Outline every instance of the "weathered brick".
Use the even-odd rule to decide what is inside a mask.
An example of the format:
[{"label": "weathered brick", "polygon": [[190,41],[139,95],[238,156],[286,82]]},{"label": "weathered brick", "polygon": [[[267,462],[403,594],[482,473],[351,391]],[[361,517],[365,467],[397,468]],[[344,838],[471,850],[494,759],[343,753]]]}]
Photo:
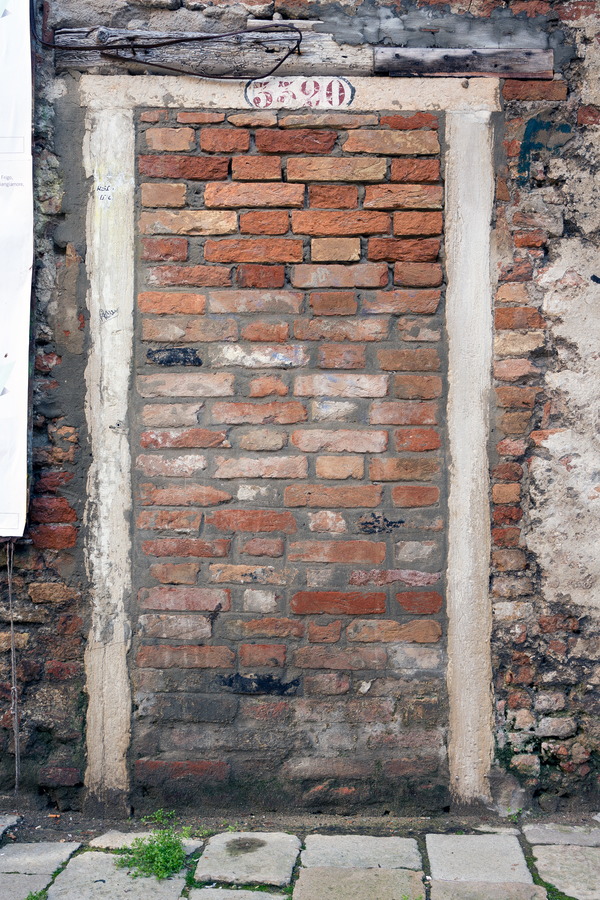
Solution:
[{"label": "weathered brick", "polygon": [[30,536],[35,547],[42,549],[68,549],[76,546],[77,538],[77,531],[74,526],[66,524],[40,524],[30,528]]},{"label": "weathered brick", "polygon": [[410,586],[421,586],[430,585],[438,582],[440,578],[440,573],[433,573],[407,569],[376,569],[368,571],[353,571],[350,576],[349,583],[353,585],[361,585],[374,584],[381,586],[401,581]]},{"label": "weathered brick", "polygon": [[208,208],[237,208],[302,207],[304,202],[304,186],[299,184],[281,183],[262,183],[254,181],[248,184],[239,183],[208,184],[205,189],[204,196],[204,205]]},{"label": "weathered brick", "polygon": [[[364,209],[420,210],[441,209],[443,200],[443,190],[441,185],[419,184],[388,184],[384,185],[368,185],[365,190]],[[423,219],[423,214],[419,217],[413,217],[414,220]],[[435,221],[442,221],[439,213]]]},{"label": "weathered brick", "polygon": [[304,405],[298,401],[281,402],[277,400],[265,403],[217,403],[213,405],[211,412],[212,421],[217,423],[234,424],[291,424],[307,420],[307,414]]},{"label": "weathered brick", "polygon": [[143,292],[138,295],[138,309],[143,313],[164,315],[177,313],[199,315],[203,314],[206,306],[206,296],[201,294],[182,292]]},{"label": "weathered brick", "polygon": [[230,290],[226,291],[210,291],[209,296],[209,311],[216,313],[235,313],[239,314],[266,313],[299,313],[303,302],[303,296],[301,292],[291,291],[275,291]]},{"label": "weathered brick", "polygon": [[227,153],[245,151],[249,150],[250,140],[250,134],[248,131],[226,128],[202,128],[200,134],[200,149],[207,152]]},{"label": "weathered brick", "polygon": [[328,316],[349,315],[353,315],[357,312],[358,304],[356,298],[353,292],[349,291],[334,291],[330,292],[321,292],[311,293],[309,297],[310,305],[315,315],[319,316],[324,315]]},{"label": "weathered brick", "polygon": [[381,500],[382,492],[381,487],[372,485],[356,486],[325,487],[321,485],[294,485],[284,488],[284,504],[291,507],[350,508],[372,508],[378,506]]},{"label": "weathered brick", "polygon": [[531,331],[524,333],[513,331],[505,331],[496,335],[494,342],[494,351],[495,355],[501,357],[522,356],[544,347],[545,341],[545,333],[542,331]]},{"label": "weathered brick", "polygon": [[311,241],[311,260],[316,261],[359,261],[361,256],[360,238],[337,238],[316,238]]},{"label": "weathered brick", "polygon": [[241,436],[239,445],[241,449],[253,451],[259,450],[270,451],[274,451],[282,449],[285,445],[287,440],[287,433],[282,431],[275,431],[269,428],[256,428],[248,433]]},{"label": "weathered brick", "polygon": [[496,395],[499,406],[513,408],[534,408],[536,396],[540,393],[541,387],[536,387],[504,386],[496,388]]},{"label": "weathered brick", "polygon": [[238,127],[270,127],[277,124],[277,116],[276,112],[264,110],[264,111],[253,110],[246,112],[231,114],[228,117],[228,122]]},{"label": "weathered brick", "polygon": [[140,114],[140,122],[157,123],[155,122],[166,120],[168,115],[168,111],[163,109],[157,109],[153,110],[143,110]]},{"label": "weathered brick", "polygon": [[307,452],[327,451],[332,452],[375,453],[384,452],[387,447],[388,436],[386,431],[337,429],[333,430],[304,429],[292,432],[291,442],[301,450]]},{"label": "weathered brick", "polygon": [[213,348],[209,353],[212,366],[216,367],[235,366],[253,369],[262,368],[282,368],[299,367],[307,365],[309,361],[308,351],[303,346],[284,344],[270,345],[262,344],[260,345],[251,345],[251,350],[239,345],[223,345],[218,348]]},{"label": "weathered brick", "polygon": [[242,331],[242,339],[249,341],[285,341],[289,335],[289,327],[288,323],[271,323],[256,321],[245,326]]},{"label": "weathered brick", "polygon": [[135,764],[135,777],[136,783],[160,787],[168,783],[191,779],[194,783],[221,782],[228,780],[230,767],[226,762],[201,760],[185,761],[157,760],[138,760]]},{"label": "weathered brick", "polygon": [[[387,661],[387,654],[384,648],[360,648],[355,647],[344,650],[340,649],[335,650],[320,646],[308,646],[301,648],[294,653],[294,665],[299,668],[318,669],[361,670],[380,669],[385,668]],[[327,766],[329,772],[331,775],[331,767]]]},{"label": "weathered brick", "polygon": [[210,617],[201,616],[162,614],[149,614],[140,616],[139,621],[142,636],[148,638],[155,638],[196,641],[200,642],[211,637],[212,627]]},{"label": "weathered brick", "polygon": [[397,486],[392,488],[392,500],[395,506],[407,508],[432,506],[440,502],[440,493],[439,488],[431,486],[403,486]]},{"label": "weathered brick", "polygon": [[333,563],[337,562],[346,563],[363,562],[375,564],[383,562],[386,554],[386,547],[385,543],[361,540],[352,540],[350,541],[303,541],[290,544],[288,551],[288,559],[309,562],[326,562]]},{"label": "weathered brick", "polygon": [[[199,413],[203,405],[202,400],[190,403],[167,403],[145,404],[142,408],[142,421],[144,425],[157,426],[180,426],[197,424]],[[199,461],[200,457],[192,458],[191,462]]]},{"label": "weathered brick", "polygon": [[229,286],[231,281],[229,269],[223,267],[202,265],[188,266],[164,265],[166,266],[154,266],[147,271],[147,284],[152,285],[160,285],[171,286],[178,285],[198,287],[211,286]]},{"label": "weathered brick", "polygon": [[237,565],[211,564],[209,568],[210,581],[221,583],[287,585],[294,579],[297,574],[296,570],[263,565]]},{"label": "weathered brick", "polygon": [[138,515],[136,519],[136,526],[138,529],[161,530],[166,530],[180,532],[195,532],[199,531],[202,515],[200,512],[189,510],[142,510]]},{"label": "weathered brick", "polygon": [[332,369],[349,369],[364,368],[366,364],[366,351],[364,347],[341,344],[327,344],[319,347],[317,358],[317,365],[321,368]]},{"label": "weathered brick", "polygon": [[187,151],[193,149],[195,142],[195,133],[193,129],[189,128],[168,128],[157,127],[147,129],[145,133],[145,137],[148,148],[155,151]]},{"label": "weathered brick", "polygon": [[440,285],[443,280],[442,266],[438,264],[432,263],[401,262],[394,265],[394,284],[411,287],[435,287]]},{"label": "weathered brick", "polygon": [[370,211],[332,211],[302,210],[291,212],[292,227],[293,233],[320,236],[342,236],[389,233],[391,228],[391,217],[386,213]]},{"label": "weathered brick", "polygon": [[495,322],[495,326],[498,330],[542,328],[546,325],[544,319],[536,308],[532,307],[502,307],[496,309],[494,314]]},{"label": "weathered brick", "polygon": [[216,462],[215,478],[227,479],[234,478],[282,478],[286,479],[306,477],[308,470],[307,459],[303,456],[295,456],[291,457],[264,457],[256,458],[246,457],[236,458],[217,457]]},{"label": "weathered brick", "polygon": [[501,505],[494,507],[492,515],[494,524],[507,525],[521,520],[523,516],[523,511],[520,506]]},{"label": "weathered brick", "polygon": [[179,646],[173,647],[162,645],[141,647],[136,656],[136,663],[139,668],[157,668],[161,669],[174,668],[192,669],[197,668],[233,668],[235,660],[235,654],[229,648],[222,646]]},{"label": "weathered brick", "polygon": [[333,127],[346,130],[365,126],[378,124],[378,116],[371,114],[362,115],[351,113],[317,111],[319,112],[296,113],[283,116],[280,120],[280,126],[288,128],[307,127]]},{"label": "weathered brick", "polygon": [[251,666],[266,667],[279,667],[285,665],[286,655],[286,646],[279,644],[240,644],[239,651],[240,665],[247,667]]},{"label": "weathered brick", "polygon": [[272,262],[300,262],[303,257],[303,244],[301,240],[285,238],[246,238],[240,239],[208,240],[204,248],[205,260],[211,262],[262,262],[266,259]]},{"label": "weathered brick", "polygon": [[309,524],[309,529],[311,532],[344,533],[348,531],[346,521],[342,515],[328,510],[324,510],[308,514]]},{"label": "weathered brick", "polygon": [[504,83],[502,91],[503,99],[508,100],[533,101],[545,100],[548,101],[561,101],[567,99],[567,86],[566,82],[560,81],[542,81],[530,80],[522,81],[511,79],[507,79]]},{"label": "weathered brick", "polygon": [[441,396],[442,390],[442,379],[438,376],[402,375],[397,375],[394,380],[394,390],[397,397],[403,399],[433,399]]},{"label": "weathered brick", "polygon": [[296,129],[292,132],[279,129],[268,130],[258,129],[255,135],[256,147],[260,152],[273,153],[306,153],[311,154],[328,153],[332,150],[337,138],[337,131],[304,130]]},{"label": "weathered brick", "polygon": [[495,568],[501,571],[520,571],[525,569],[527,565],[527,560],[524,552],[520,550],[510,550],[494,550],[492,556],[492,562]]},{"label": "weathered brick", "polygon": [[191,585],[195,584],[200,570],[200,563],[194,562],[187,562],[185,563],[172,563],[154,564],[150,566],[150,575],[158,581],[164,584],[186,584]]},{"label": "weathered brick", "polygon": [[343,675],[338,673],[323,673],[304,677],[304,690],[306,695],[340,695],[348,692],[350,688],[350,680],[347,675]]},{"label": "weathered brick", "polygon": [[442,633],[441,625],[436,621],[431,619],[418,619],[405,623],[389,620],[363,621],[359,620],[351,623],[347,629],[347,636],[349,641],[368,642],[389,642],[404,641],[416,643],[435,643],[440,640]]},{"label": "weathered brick", "polygon": [[279,235],[287,233],[289,226],[289,213],[285,210],[260,210],[260,211],[241,213],[240,217],[240,234],[254,234]]},{"label": "weathered brick", "polygon": [[243,156],[232,158],[232,179],[242,181],[246,180],[251,181],[277,181],[281,179],[281,159],[277,157]]},{"label": "weathered brick", "polygon": [[388,388],[388,375],[326,374],[328,375],[319,375],[296,376],[294,383],[294,394],[298,396],[356,397],[381,397],[386,396]]},{"label": "weathered brick", "polygon": [[439,305],[441,294],[440,290],[393,290],[391,291],[378,291],[371,295],[363,298],[362,305],[363,312],[373,314],[390,313],[399,315],[408,313],[423,314],[435,314]]},{"label": "weathered brick", "polygon": [[287,534],[295,533],[297,529],[296,520],[292,513],[286,511],[280,512],[272,510],[226,509],[219,509],[206,514],[206,524],[214,527],[222,531],[263,532],[280,531]]},{"label": "weathered brick", "polygon": [[254,556],[266,556],[272,558],[279,558],[283,556],[285,548],[285,542],[279,538],[253,538],[245,543],[241,550],[242,554]]},{"label": "weathered brick", "polygon": [[214,374],[186,373],[167,373],[142,376],[138,376],[137,383],[139,394],[144,397],[210,397],[231,396],[234,392],[234,376],[223,373]]},{"label": "weathered brick", "polygon": [[437,134],[431,131],[408,131],[400,132],[364,129],[350,134],[343,145],[343,153],[365,153],[386,155],[432,155],[438,153],[440,148]]},{"label": "weathered brick", "polygon": [[400,212],[394,213],[393,220],[393,230],[395,235],[436,235],[441,234],[443,226],[443,219],[441,213],[431,212]]},{"label": "weathered brick", "polygon": [[249,387],[249,396],[258,398],[272,395],[281,396],[286,396],[288,392],[288,388],[279,376],[260,376],[251,380]]},{"label": "weathered brick", "polygon": [[414,114],[408,113],[381,116],[380,124],[398,130],[412,130],[424,128],[431,129],[437,129],[439,124],[437,116],[430,113],[419,112]]},{"label": "weathered brick", "polygon": [[432,238],[415,239],[373,238],[368,241],[368,258],[372,260],[402,261],[413,261],[420,262],[435,261],[438,257],[440,246],[440,241]]},{"label": "weathered brick", "polygon": [[31,522],[39,523],[67,523],[77,521],[77,514],[66,498],[49,495],[40,495],[32,497],[29,505]]},{"label": "weathered brick", "polygon": [[185,124],[213,124],[223,122],[225,118],[224,113],[190,111],[182,111],[177,113],[177,122]]},{"label": "weathered brick", "polygon": [[438,592],[430,591],[419,592],[417,591],[397,592],[395,597],[402,609],[410,613],[421,615],[426,614],[431,614],[440,612],[443,602],[443,598]]},{"label": "weathered brick", "polygon": [[297,181],[308,182],[333,182],[337,181],[348,182],[372,182],[384,180],[386,174],[387,164],[385,159],[325,157],[312,159],[289,159],[287,163],[287,177],[289,182]]},{"label": "weathered brick", "polygon": [[149,261],[185,261],[188,257],[188,241],[183,238],[142,238],[142,259]]},{"label": "weathered brick", "polygon": [[169,210],[160,209],[153,211],[145,211],[141,213],[139,220],[139,226],[141,234],[170,234],[203,235],[229,234],[237,232],[237,217],[235,212],[208,210]]},{"label": "weathered brick", "polygon": [[358,457],[346,457],[336,456],[334,457],[317,457],[316,462],[316,473],[317,477],[325,479],[333,479],[362,478],[364,473],[364,462],[362,458]]},{"label": "weathered brick", "polygon": [[372,481],[428,481],[440,474],[440,464],[438,460],[425,457],[409,458],[383,458],[371,460],[369,467],[369,476]]},{"label": "weathered brick", "polygon": [[226,431],[212,431],[201,428],[192,428],[187,430],[149,431],[141,433],[140,445],[145,448],[155,449],[172,448],[204,448],[228,446],[227,435]]},{"label": "weathered brick", "polygon": [[511,382],[517,381],[530,375],[537,375],[541,371],[528,359],[512,359],[507,359],[496,361],[494,365],[494,375],[498,380]]},{"label": "weathered brick", "polygon": [[75,601],[79,596],[79,592],[74,588],[60,582],[39,582],[28,585],[28,592],[30,600],[35,604],[57,604]]},{"label": "weathered brick", "polygon": [[226,502],[232,499],[231,495],[225,492],[206,485],[192,484],[188,486],[167,487],[163,488],[149,483],[140,485],[140,497],[142,505],[148,506],[153,505],[176,506],[208,506]]},{"label": "weathered brick", "polygon": [[321,340],[338,341],[370,342],[383,340],[387,338],[389,327],[389,319],[385,318],[372,319],[368,320],[354,319],[341,320],[333,319],[314,318],[297,320],[294,324],[294,335],[296,339],[303,341]]},{"label": "weathered brick", "polygon": [[492,499],[494,503],[504,505],[511,505],[519,502],[521,491],[521,485],[518,483],[502,484],[495,484],[492,488]]},{"label": "weathered brick", "polygon": [[142,324],[142,339],[146,341],[171,342],[183,343],[192,342],[234,341],[238,336],[238,327],[235,319],[213,319],[195,317],[191,319],[172,318],[152,319],[143,319]]},{"label": "weathered brick", "polygon": [[143,207],[181,207],[185,206],[186,200],[186,188],[185,184],[171,183],[150,183],[146,182],[141,184],[141,202]]},{"label": "weathered brick", "polygon": [[262,617],[257,619],[242,619],[230,620],[227,624],[227,633],[236,638],[241,637],[300,638],[304,636],[305,626],[301,621],[291,618]]},{"label": "weathered brick", "polygon": [[[139,592],[139,602],[142,609],[183,611],[202,611],[229,610],[231,605],[230,591],[221,589],[193,587],[171,587],[166,586],[143,589]],[[186,544],[190,541],[178,540],[178,544]]]},{"label": "weathered brick", "polygon": [[517,527],[509,527],[505,528],[492,528],[492,537],[495,545],[502,547],[514,547],[518,546],[520,542],[521,530]]},{"label": "weathered brick", "polygon": [[140,156],[138,163],[139,171],[141,175],[160,178],[170,178],[202,181],[226,179],[228,174],[229,157],[216,157],[208,158],[189,156]]},{"label": "weathered brick", "polygon": [[309,186],[309,207],[316,208],[353,209],[358,206],[358,187],[349,185],[326,185],[317,184]]},{"label": "weathered brick", "polygon": [[437,350],[425,348],[406,350],[379,350],[377,356],[380,367],[385,371],[406,371],[411,372],[428,371],[438,371],[441,367],[441,362]]},{"label": "weathered brick", "polygon": [[369,593],[330,591],[302,591],[293,595],[290,604],[291,611],[299,615],[320,614],[340,614],[353,615],[380,614],[385,612],[386,604],[386,594],[381,592]]},{"label": "weathered brick", "polygon": [[370,424],[415,425],[437,425],[438,404],[434,402],[402,401],[376,401],[371,405]]},{"label": "weathered brick", "polygon": [[433,182],[439,181],[440,176],[440,161],[437,159],[393,159],[391,165],[391,181],[406,183]]}]

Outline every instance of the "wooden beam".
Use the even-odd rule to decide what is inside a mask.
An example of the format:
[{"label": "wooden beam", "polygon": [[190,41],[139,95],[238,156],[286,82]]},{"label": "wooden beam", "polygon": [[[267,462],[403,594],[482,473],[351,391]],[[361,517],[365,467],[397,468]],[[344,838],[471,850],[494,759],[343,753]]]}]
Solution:
[{"label": "wooden beam", "polygon": [[374,51],[375,73],[401,77],[439,76],[444,77],[486,77],[529,79],[551,79],[553,75],[553,51],[537,49],[449,49],[427,48],[398,48],[376,47]]}]

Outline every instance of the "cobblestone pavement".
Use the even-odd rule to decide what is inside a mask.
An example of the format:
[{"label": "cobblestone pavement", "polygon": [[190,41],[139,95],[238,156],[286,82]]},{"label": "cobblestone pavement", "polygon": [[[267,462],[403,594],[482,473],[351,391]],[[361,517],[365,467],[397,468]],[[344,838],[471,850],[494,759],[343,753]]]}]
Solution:
[{"label": "cobblestone pavement", "polygon": [[550,822],[500,826],[472,823],[468,829],[444,828],[443,820],[422,821],[422,829],[409,828],[411,836],[392,835],[311,833],[302,838],[284,831],[222,830],[208,837],[203,831],[184,843],[188,862],[179,874],[161,882],[153,878],[132,878],[126,869],[116,867],[116,850],[130,845],[135,833],[111,829],[91,840],[35,840],[35,831],[24,835],[17,816],[0,816],[0,900],[238,900],[254,900],[258,891],[272,900],[512,900],[600,900],[600,824],[590,817],[576,825]]}]

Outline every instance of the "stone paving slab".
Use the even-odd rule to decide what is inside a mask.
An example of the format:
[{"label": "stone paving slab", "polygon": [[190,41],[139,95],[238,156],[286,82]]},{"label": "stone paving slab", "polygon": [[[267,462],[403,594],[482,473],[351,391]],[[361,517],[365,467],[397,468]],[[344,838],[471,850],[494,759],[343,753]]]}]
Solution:
[{"label": "stone paving slab", "polygon": [[547,823],[527,825],[523,827],[523,831],[530,844],[549,844],[574,845],[596,847],[600,846],[600,827],[592,826],[578,826]]},{"label": "stone paving slab", "polygon": [[302,866],[308,867],[381,868],[389,869],[402,868],[419,870],[423,866],[416,840],[396,837],[379,837],[356,835],[347,835],[333,836],[317,834],[307,836],[300,860]]},{"label": "stone paving slab", "polygon": [[478,882],[454,882],[432,881],[430,885],[431,891],[431,900],[547,900],[547,893],[545,889],[536,885],[528,885],[516,883],[502,883],[494,884]]},{"label": "stone paving slab", "polygon": [[261,892],[258,892],[258,899],[256,891],[236,890],[224,888],[204,888],[202,889],[191,889],[189,896],[189,900],[288,900],[285,895],[273,893],[263,893],[261,899]]},{"label": "stone paving slab", "polygon": [[402,869],[359,869],[314,867],[300,869],[299,878],[293,892],[293,900],[425,900],[425,890],[422,879],[423,873]]},{"label": "stone paving slab", "polygon": [[0,872],[5,873],[40,874],[50,875],[68,860],[71,855],[82,845],[78,842],[41,842],[37,843],[17,843],[3,846],[0,850]]},{"label": "stone paving slab", "polygon": [[528,868],[518,840],[516,836],[500,834],[472,835],[446,835],[428,834],[425,839],[430,863],[432,879],[440,881],[506,883],[522,883],[531,884],[533,880]]},{"label": "stone paving slab", "polygon": [[302,844],[296,836],[284,833],[234,832],[215,835],[209,839],[196,869],[195,877],[197,881],[216,881],[236,884],[257,884],[283,886],[289,884],[294,866]]},{"label": "stone paving slab", "polygon": [[185,887],[185,879],[179,875],[161,882],[154,878],[132,878],[125,869],[117,869],[114,855],[100,852],[88,851],[71,860],[48,890],[48,900],[150,900],[177,900]]},{"label": "stone paving slab", "polygon": [[[135,839],[140,838],[147,838],[154,833],[150,831],[125,833],[117,830],[111,830],[89,842],[89,846],[93,848],[111,850],[122,849],[131,847]],[[203,840],[197,839],[183,839],[183,845],[187,856],[195,852],[203,846]]]},{"label": "stone paving slab", "polygon": [[51,875],[35,874],[30,875],[24,874],[0,874],[0,896],[1,900],[26,900],[29,893],[35,893],[46,888],[50,881]]},{"label": "stone paving slab", "polygon": [[12,827],[18,824],[20,817],[16,816],[6,815],[0,815],[0,840],[7,830]]},{"label": "stone paving slab", "polygon": [[600,900],[600,848],[574,845],[535,845],[533,851],[537,868],[542,879],[568,895],[581,900]]}]

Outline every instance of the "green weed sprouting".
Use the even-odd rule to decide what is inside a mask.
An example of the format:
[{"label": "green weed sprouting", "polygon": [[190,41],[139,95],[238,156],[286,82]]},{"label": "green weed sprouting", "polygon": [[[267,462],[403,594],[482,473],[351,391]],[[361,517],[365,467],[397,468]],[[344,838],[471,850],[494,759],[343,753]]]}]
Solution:
[{"label": "green weed sprouting", "polygon": [[190,837],[191,829],[187,827],[179,827],[175,820],[175,813],[160,809],[151,815],[143,818],[142,822],[153,825],[152,835],[142,838],[136,838],[130,847],[121,851],[116,864],[121,868],[128,868],[132,877],[155,877],[161,881],[178,872],[184,867],[186,856],[183,841]]}]

